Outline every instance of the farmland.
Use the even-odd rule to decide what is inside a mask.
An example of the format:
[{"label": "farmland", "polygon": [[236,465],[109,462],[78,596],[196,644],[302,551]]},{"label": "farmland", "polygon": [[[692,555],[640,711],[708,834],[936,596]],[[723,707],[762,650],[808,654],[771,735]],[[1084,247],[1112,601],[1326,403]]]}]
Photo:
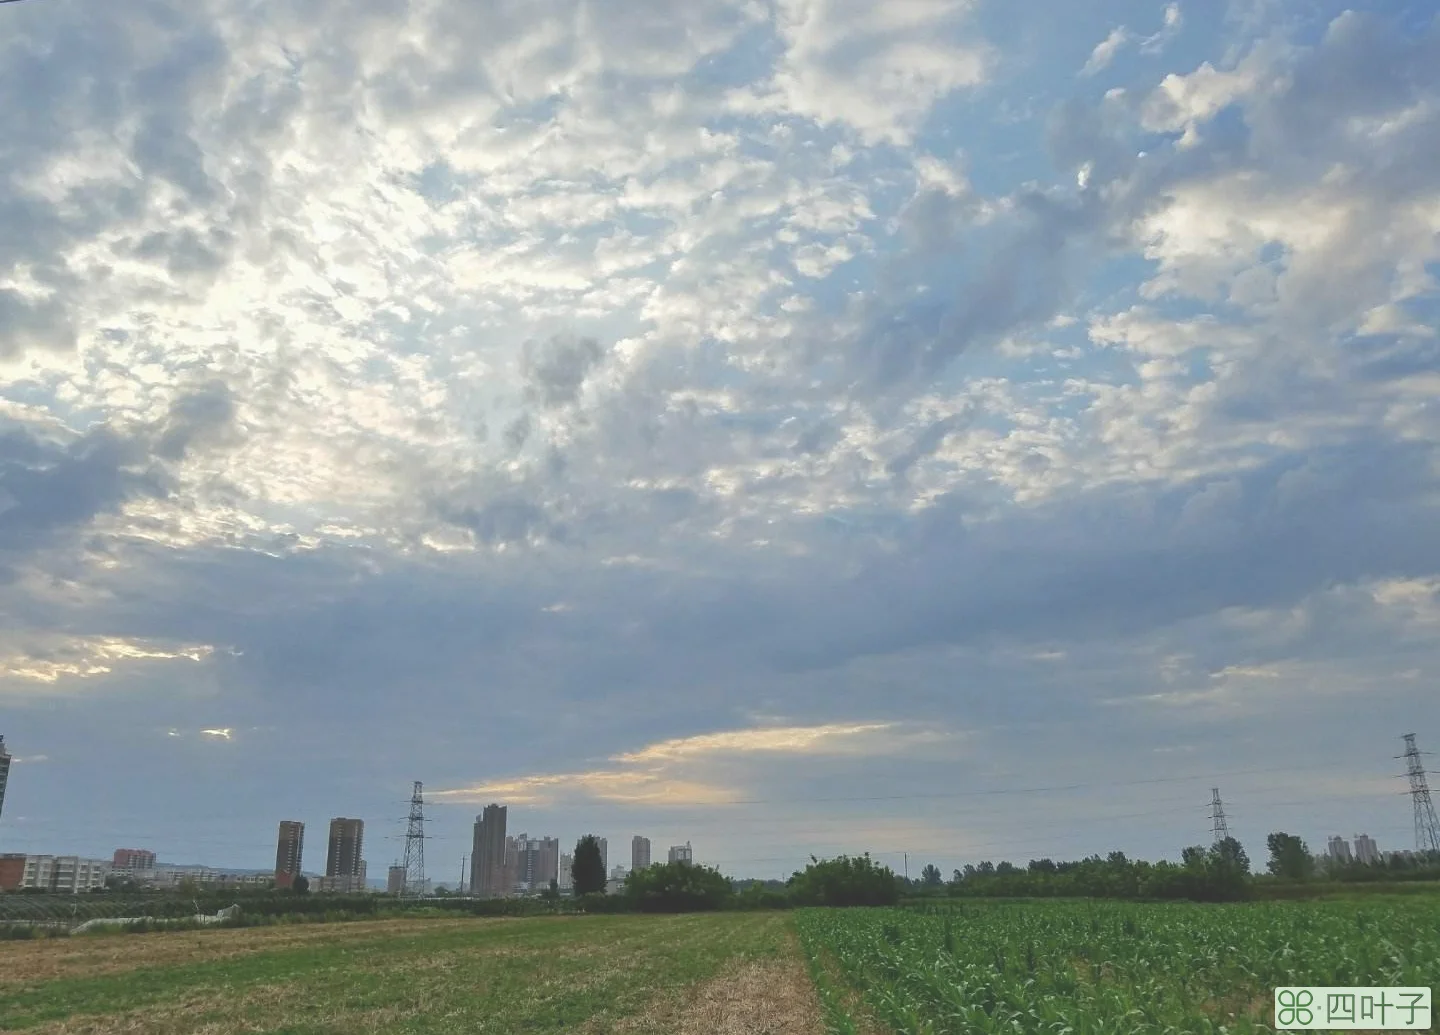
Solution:
[{"label": "farmland", "polygon": [[298,1035],[354,1033],[545,1032],[737,1035],[1036,1032],[1076,1035],[1269,1031],[1266,1012],[1274,985],[1435,985],[1440,975],[1440,897],[1217,905],[1095,902],[957,902],[924,907],[703,914],[404,919],[0,942],[0,1029],[71,1035],[271,1032]]},{"label": "farmland", "polygon": [[287,1035],[357,1035],[363,1033],[575,1032],[584,1035],[779,1031],[820,1035],[819,1011],[785,913],[730,913],[665,917],[593,916],[516,919],[406,920],[108,936],[0,943],[0,1030],[71,1035],[283,1032]]},{"label": "farmland", "polygon": [[1268,1031],[1266,1009],[1276,985],[1434,985],[1440,982],[1440,898],[1385,902],[1264,903],[1225,906],[1080,902],[966,904],[925,910],[802,911],[796,922],[834,1032],[864,1031],[867,1025],[903,1033],[1064,1032],[1074,1035]]}]

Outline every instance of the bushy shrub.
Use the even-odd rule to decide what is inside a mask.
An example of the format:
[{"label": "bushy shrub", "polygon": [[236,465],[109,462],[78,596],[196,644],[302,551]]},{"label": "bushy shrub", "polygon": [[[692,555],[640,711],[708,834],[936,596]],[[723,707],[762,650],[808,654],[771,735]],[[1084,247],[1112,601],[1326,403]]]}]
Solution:
[{"label": "bushy shrub", "polygon": [[796,904],[832,906],[886,906],[898,903],[901,893],[901,881],[890,869],[873,861],[868,854],[860,857],[841,856],[834,859],[821,861],[812,856],[811,862],[803,872],[796,872],[788,883],[790,897]]}]

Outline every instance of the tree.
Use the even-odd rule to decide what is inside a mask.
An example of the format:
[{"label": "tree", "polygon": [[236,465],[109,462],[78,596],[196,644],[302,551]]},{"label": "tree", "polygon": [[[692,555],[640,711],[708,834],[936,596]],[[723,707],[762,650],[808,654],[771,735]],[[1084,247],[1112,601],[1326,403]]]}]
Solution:
[{"label": "tree", "polygon": [[1314,861],[1304,841],[1297,836],[1282,832],[1275,832],[1266,837],[1270,856],[1267,868],[1272,875],[1288,880],[1301,881],[1308,879],[1313,873]]},{"label": "tree", "polygon": [[896,904],[900,899],[901,881],[889,868],[876,863],[867,855],[855,858],[841,856],[835,859],[821,861],[812,856],[810,865],[802,872],[795,872],[787,883],[794,901],[806,905],[845,906],[875,906]]},{"label": "tree", "polygon": [[577,841],[572,864],[572,876],[575,896],[580,896],[586,894],[604,892],[606,885],[606,876],[603,859],[596,835],[586,835]]},{"label": "tree", "polygon": [[938,867],[932,864],[928,864],[922,869],[921,881],[924,886],[932,888],[939,888],[943,883],[943,878],[941,872]]},{"label": "tree", "polygon": [[654,865],[632,872],[625,882],[624,896],[631,905],[643,912],[681,912],[719,909],[728,904],[734,893],[730,880],[714,868],[683,862]]},{"label": "tree", "polygon": [[290,888],[294,894],[301,895],[307,894],[309,890],[309,880],[302,874],[295,877]]},{"label": "tree", "polygon": [[542,890],[540,896],[543,900],[550,901],[558,900],[560,897],[559,889],[557,880],[552,879],[546,888]]}]

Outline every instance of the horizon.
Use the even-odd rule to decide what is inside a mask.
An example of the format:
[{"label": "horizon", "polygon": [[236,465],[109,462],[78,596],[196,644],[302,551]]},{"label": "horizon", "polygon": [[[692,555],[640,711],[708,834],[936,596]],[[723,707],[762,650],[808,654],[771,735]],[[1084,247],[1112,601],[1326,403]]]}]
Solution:
[{"label": "horizon", "polygon": [[1440,15],[1420,4],[1282,0],[1123,0],[1025,7],[988,0],[712,0],[662,9],[640,0],[413,0],[139,0],[119,6],[48,0],[0,9],[0,711],[13,762],[0,820],[0,851],[107,858],[120,846],[251,870],[271,865],[279,820],[365,819],[367,865],[400,858],[412,781],[424,782],[431,881],[454,879],[481,804],[507,805],[507,832],[605,830],[624,859],[634,832],[742,879],[784,879],[811,857],[866,853],[894,869],[1124,853],[1153,861],[1210,841],[1210,788],[1257,863],[1268,832],[1373,837],[1385,852],[1415,847],[1400,737],[1440,750]]}]

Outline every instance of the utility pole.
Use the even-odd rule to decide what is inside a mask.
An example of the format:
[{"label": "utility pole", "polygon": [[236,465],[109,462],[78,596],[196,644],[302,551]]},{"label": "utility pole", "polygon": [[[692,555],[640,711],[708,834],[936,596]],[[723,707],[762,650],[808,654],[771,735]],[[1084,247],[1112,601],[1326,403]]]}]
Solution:
[{"label": "utility pole", "polygon": [[466,883],[466,866],[468,859],[468,855],[462,855],[462,862],[459,882],[457,885],[457,893],[462,894],[468,894],[468,889]]},{"label": "utility pole", "polygon": [[1213,843],[1218,844],[1224,840],[1228,839],[1230,835],[1223,806],[1218,788],[1212,788],[1212,797],[1211,806]]},{"label": "utility pole", "polygon": [[903,854],[904,862],[904,874],[907,885],[907,887],[909,882],[908,873],[908,852]]},{"label": "utility pole", "polygon": [[1414,733],[1402,735],[1407,749],[1402,757],[1406,761],[1414,814],[1416,851],[1423,856],[1433,854],[1440,856],[1440,825],[1431,797],[1421,756],[1429,753],[1418,750]]}]

